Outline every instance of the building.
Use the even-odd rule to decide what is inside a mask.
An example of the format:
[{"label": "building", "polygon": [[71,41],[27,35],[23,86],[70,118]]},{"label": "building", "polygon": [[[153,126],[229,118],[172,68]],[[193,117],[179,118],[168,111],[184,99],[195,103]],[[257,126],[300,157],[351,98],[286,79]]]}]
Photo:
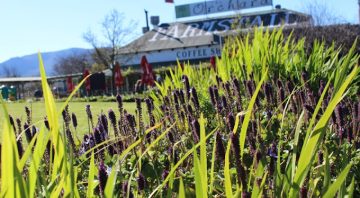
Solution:
[{"label": "building", "polygon": [[253,13],[212,18],[206,18],[202,20],[194,20],[181,22],[165,23],[155,27],[121,49],[122,56],[118,59],[122,66],[129,67],[133,66],[138,67],[142,56],[145,55],[150,63],[154,66],[161,66],[176,65],[178,61],[188,61],[192,64],[197,64],[204,61],[208,61],[210,57],[215,56],[220,57],[223,44],[226,36],[237,33],[240,31],[247,31],[256,26],[278,27],[282,25],[287,26],[292,26],[307,25],[311,24],[311,16],[294,11],[280,8],[279,6],[275,9]]}]

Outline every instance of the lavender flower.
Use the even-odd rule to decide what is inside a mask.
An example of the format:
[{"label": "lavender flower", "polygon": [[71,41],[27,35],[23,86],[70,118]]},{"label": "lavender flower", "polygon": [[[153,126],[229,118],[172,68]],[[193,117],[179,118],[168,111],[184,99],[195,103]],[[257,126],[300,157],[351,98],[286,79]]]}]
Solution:
[{"label": "lavender flower", "polygon": [[65,108],[62,112],[63,119],[65,123],[65,127],[68,128],[69,128],[70,120],[71,119],[69,113],[69,108],[67,104]]},{"label": "lavender flower", "polygon": [[242,198],[250,198],[251,196],[251,194],[245,190],[242,192]]},{"label": "lavender flower", "polygon": [[307,82],[308,78],[308,73],[305,71],[303,71],[301,75],[301,78],[304,84]]},{"label": "lavender flower", "polygon": [[50,130],[50,128],[49,123],[47,117],[44,117],[44,124],[47,129]]},{"label": "lavender flower", "polygon": [[286,83],[286,87],[288,94],[291,94],[294,89],[294,86],[291,80],[287,80]]},{"label": "lavender flower", "polygon": [[77,118],[75,114],[76,113],[72,113],[72,120],[71,118],[74,128],[76,129],[78,125]]},{"label": "lavender flower", "polygon": [[162,178],[164,180],[165,180],[169,174],[169,171],[165,169],[164,171],[163,169]]},{"label": "lavender flower", "polygon": [[175,143],[175,139],[173,134],[172,131],[169,131],[167,134],[167,136],[170,142],[173,144]]},{"label": "lavender flower", "polygon": [[32,129],[32,138],[35,136],[38,131],[38,127],[37,129],[33,124]]},{"label": "lavender flower", "polygon": [[19,139],[18,141],[17,139],[17,143],[18,155],[20,159],[23,155],[24,151],[21,141],[21,139]]},{"label": "lavender flower", "polygon": [[134,116],[130,114],[126,114],[126,119],[129,124],[129,127],[133,130],[131,131],[135,132],[136,122],[135,121],[135,117]]},{"label": "lavender flower", "polygon": [[30,124],[31,124],[31,112],[29,108],[29,107],[26,106],[25,109],[26,114],[27,118],[27,123]]},{"label": "lavender flower", "polygon": [[[16,120],[18,127],[18,131],[19,129],[18,133],[19,137],[17,141],[18,154],[20,158],[21,158],[24,152],[24,150],[22,144],[22,139],[20,135],[22,130],[21,121],[18,117]],[[15,133],[16,135],[16,131],[14,131]]]},{"label": "lavender flower", "polygon": [[98,173],[99,187],[101,196],[104,197],[104,192],[106,184],[108,177],[108,175],[106,171],[106,168],[103,161],[101,161],[98,168]]},{"label": "lavender flower", "polygon": [[101,125],[103,126],[104,130],[106,133],[107,135],[109,131],[108,126],[108,121],[106,115],[102,113],[100,116]]},{"label": "lavender flower", "polygon": [[76,153],[76,148],[74,140],[71,132],[70,129],[66,129],[66,135],[71,147],[74,153],[75,151]]},{"label": "lavender flower", "polygon": [[356,119],[357,119],[356,105],[354,104],[352,104],[351,107],[351,115],[352,123],[351,121],[352,127],[352,131],[354,134],[355,135],[356,135],[357,123]]},{"label": "lavender flower", "polygon": [[146,98],[145,101],[147,108],[148,114],[150,121],[150,125],[151,127],[155,125],[155,118],[152,112],[153,112],[154,107],[153,106],[152,100],[150,98]]},{"label": "lavender flower", "polygon": [[234,117],[232,113],[229,113],[227,117],[227,121],[226,119],[227,123],[228,129],[231,133],[233,130],[235,125],[235,121]]},{"label": "lavender flower", "polygon": [[148,112],[150,112],[154,109],[152,105],[151,100],[150,98],[146,98],[145,101],[145,103],[147,107]]},{"label": "lavender flower", "polygon": [[16,122],[18,127],[18,131],[17,135],[20,135],[22,131],[22,128],[21,121],[18,117],[16,120]]},{"label": "lavender flower", "polygon": [[216,134],[216,155],[217,159],[221,162],[219,163],[223,163],[225,158],[225,150],[221,136],[221,135],[218,130],[218,132]]},{"label": "lavender flower", "polygon": [[113,145],[110,145],[107,147],[109,155],[113,157],[116,153],[117,154],[116,150]]},{"label": "lavender flower", "polygon": [[109,109],[108,114],[110,121],[110,122],[113,126],[116,125],[116,116],[113,110],[111,109]]},{"label": "lavender flower", "polygon": [[[168,177],[169,173],[169,171],[165,169],[164,168],[162,175],[161,174],[162,180],[164,180]],[[168,187],[169,181],[168,183],[167,181],[165,188],[166,190]]]},{"label": "lavender flower", "polygon": [[139,128],[140,136],[144,135],[145,131],[144,130],[144,126],[142,114],[141,100],[140,98],[136,98],[135,100],[136,104],[136,108],[138,116],[139,124]]},{"label": "lavender flower", "polygon": [[32,136],[32,134],[31,129],[27,123],[24,124],[25,133],[27,141],[27,142],[31,142]]},{"label": "lavender flower", "polygon": [[12,116],[10,115],[9,114],[9,119],[10,123],[13,127],[14,133],[16,133],[16,129],[14,120]]},{"label": "lavender flower", "polygon": [[140,173],[137,179],[138,189],[140,191],[144,190],[145,188],[146,182],[145,178],[142,173]]},{"label": "lavender flower", "polygon": [[240,85],[239,81],[235,78],[233,78],[233,86],[235,90],[234,92],[237,100],[236,103],[237,111],[241,111],[242,110],[241,105],[241,94]]},{"label": "lavender flower", "polygon": [[229,108],[228,105],[226,97],[224,95],[221,97],[222,101],[222,105],[224,109],[228,109]]},{"label": "lavender flower", "polygon": [[277,159],[278,158],[277,153],[277,146],[275,142],[273,142],[271,146],[268,150],[268,155],[272,158]]},{"label": "lavender flower", "polygon": [[192,107],[189,103],[187,106],[187,111],[188,115],[193,116],[193,114],[194,116]]},{"label": "lavender flower", "polygon": [[110,123],[112,124],[114,131],[114,133],[115,137],[119,136],[117,126],[116,120],[116,116],[113,110],[111,109],[109,109],[108,114],[109,120],[110,118]]},{"label": "lavender flower", "polygon": [[180,98],[180,102],[181,104],[185,104],[185,99],[183,90],[179,90],[178,93],[179,94],[178,97]]},{"label": "lavender flower", "polygon": [[308,191],[306,187],[304,186],[303,185],[300,189],[299,195],[300,193],[299,197],[302,198],[307,198],[308,196]]},{"label": "lavender flower", "polygon": [[236,163],[237,177],[239,183],[238,184],[239,186],[242,185],[244,189],[245,187],[247,182],[246,181],[246,175],[244,167],[242,164],[242,162],[240,160],[240,145],[239,140],[238,133],[235,133],[235,134],[231,132],[230,138],[231,140],[231,144],[232,150],[234,154]]},{"label": "lavender flower", "polygon": [[249,80],[245,82],[247,91],[248,93],[250,98],[251,98],[254,92],[253,86],[253,82],[250,80]]},{"label": "lavender flower", "polygon": [[139,98],[135,98],[136,107],[139,111],[140,110],[142,109],[141,104],[141,99]]},{"label": "lavender flower", "polygon": [[117,94],[116,99],[118,106],[118,108],[120,112],[120,114],[123,108],[122,98],[120,94]]},{"label": "lavender flower", "polygon": [[194,87],[191,89],[192,99],[194,100],[192,100],[194,104],[194,106],[197,112],[198,111],[200,110],[200,106],[198,97],[196,89]]},{"label": "lavender flower", "polygon": [[184,83],[186,94],[187,100],[191,99],[190,98],[190,85],[188,77],[185,75],[183,75],[182,78],[182,82]]},{"label": "lavender flower", "polygon": [[95,143],[98,144],[99,144],[103,141],[101,133],[99,127],[96,127],[94,130],[94,135]]},{"label": "lavender flower", "polygon": [[86,152],[90,149],[90,145],[89,141],[90,139],[88,135],[86,133],[83,137],[83,142],[81,143],[80,150],[80,154],[84,154]]},{"label": "lavender flower", "polygon": [[200,135],[200,126],[199,122],[195,119],[196,120],[193,120],[191,124],[192,124],[193,134],[194,141],[195,143],[199,142],[200,138],[199,139]]},{"label": "lavender flower", "polygon": [[304,104],[305,110],[311,114],[311,116],[314,112],[314,110],[312,106],[308,104]]},{"label": "lavender flower", "polygon": [[[108,131],[106,131],[102,123],[100,122],[99,122],[97,126],[98,130],[99,129],[102,140],[106,140],[108,137]],[[98,119],[100,120],[100,118]]]},{"label": "lavender flower", "polygon": [[[133,198],[134,196],[130,188],[129,187],[131,186],[129,186],[127,181],[126,180],[123,184],[122,182],[122,190],[123,194],[122,192],[123,197]],[[127,196],[127,195],[129,191],[129,196]]]},{"label": "lavender flower", "polygon": [[323,153],[320,149],[320,151],[318,151],[318,165],[321,165],[323,162]]},{"label": "lavender flower", "polygon": [[221,76],[220,78],[217,74],[216,76],[216,81],[218,86],[222,86],[221,85],[223,81],[222,82]]},{"label": "lavender flower", "polygon": [[338,135],[340,139],[340,144],[344,133],[344,123],[345,123],[344,119],[346,115],[343,108],[342,103],[341,103],[337,105],[334,111],[335,112],[337,128]]},{"label": "lavender flower", "polygon": [[213,91],[216,104],[218,100],[219,102],[219,97],[220,99],[218,89],[215,85],[213,88]]},{"label": "lavender flower", "polygon": [[227,97],[231,97],[232,96],[231,83],[230,82],[226,82],[224,85],[224,87],[226,91],[225,93],[227,94]]},{"label": "lavender flower", "polygon": [[240,158],[240,146],[238,133],[235,133],[231,132],[230,135],[231,145],[233,153],[234,153],[235,159]]},{"label": "lavender flower", "polygon": [[254,158],[255,162],[255,169],[256,169],[262,157],[262,154],[260,150],[256,150],[255,155],[255,160]]},{"label": "lavender flower", "polygon": [[232,81],[236,92],[240,95],[240,84],[238,80],[239,79],[234,78]]},{"label": "lavender flower", "polygon": [[179,104],[178,100],[178,96],[177,91],[173,91],[172,93],[173,99],[175,104]]},{"label": "lavender flower", "polygon": [[88,121],[89,119],[92,127],[93,127],[93,119],[91,110],[91,106],[90,105],[86,105],[86,112],[88,117]]},{"label": "lavender flower", "polygon": [[320,83],[318,93],[318,98],[320,98],[320,95],[321,97],[323,90],[324,92],[325,86],[325,82],[322,80],[320,80]]},{"label": "lavender flower", "polygon": [[273,98],[272,94],[273,92],[272,87],[270,83],[266,83],[264,86],[265,97],[266,97],[267,102],[271,104],[272,102],[273,104]]},{"label": "lavender flower", "polygon": [[307,99],[308,103],[309,103],[313,106],[314,106],[316,105],[314,93],[312,91],[309,87],[306,87],[306,92],[307,96],[306,96],[308,100]]}]

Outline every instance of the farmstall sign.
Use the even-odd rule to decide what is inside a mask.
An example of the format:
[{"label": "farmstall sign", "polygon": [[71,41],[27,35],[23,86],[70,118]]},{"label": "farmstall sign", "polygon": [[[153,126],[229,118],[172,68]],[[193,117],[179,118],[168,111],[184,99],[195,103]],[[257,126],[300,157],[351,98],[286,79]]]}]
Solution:
[{"label": "farmstall sign", "polygon": [[217,13],[221,12],[234,11],[244,9],[254,8],[258,7],[267,6],[271,6],[272,4],[272,0],[214,0],[212,1],[205,1],[196,3],[180,5],[176,6],[175,7],[176,18],[188,17],[202,15]]},{"label": "farmstall sign", "polygon": [[283,11],[277,12],[264,14],[243,16],[239,16],[238,18],[220,18],[208,20],[192,22],[184,23],[189,26],[186,28],[180,28],[178,24],[174,24],[166,28],[158,27],[155,34],[148,41],[153,42],[159,40],[176,39],[190,37],[197,37],[214,34],[224,33],[231,30],[235,30],[254,27],[255,26],[277,26],[282,24],[285,25],[292,25],[304,23],[309,23],[310,19],[307,17],[302,15],[296,14],[290,11]]},{"label": "farmstall sign", "polygon": [[120,62],[123,62],[123,65],[138,65],[140,60],[143,55],[146,55],[147,58],[150,63],[173,62],[176,60],[182,61],[185,60],[189,60],[208,59],[213,56],[221,56],[221,52],[220,45],[212,45],[210,48],[209,46],[193,47],[185,48],[171,49],[155,51],[140,53],[134,55],[133,54],[131,58],[124,56],[120,57]]}]

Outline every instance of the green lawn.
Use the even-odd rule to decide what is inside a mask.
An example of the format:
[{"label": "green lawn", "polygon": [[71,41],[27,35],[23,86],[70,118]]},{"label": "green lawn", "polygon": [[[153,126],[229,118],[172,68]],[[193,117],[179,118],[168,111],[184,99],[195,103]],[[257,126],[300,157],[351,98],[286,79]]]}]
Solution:
[{"label": "green lawn", "polygon": [[[94,119],[94,125],[97,121],[97,117],[102,111],[107,115],[108,110],[113,109],[116,114],[118,119],[119,114],[116,102],[70,102],[69,106],[70,114],[73,112],[76,114],[78,122],[78,127],[76,131],[77,136],[81,139],[82,134],[88,133],[88,128],[87,115],[85,109],[86,105],[89,104],[91,105],[92,114]],[[12,115],[14,119],[20,118],[23,125],[26,119],[25,106],[27,106],[32,109],[32,123],[38,122],[43,123],[43,119],[46,114],[45,106],[44,103],[38,102],[32,103],[7,103],[6,105],[8,109],[10,115]],[[130,113],[134,114],[136,109],[135,103],[124,103],[124,108]],[[4,115],[2,106],[1,105],[0,120],[0,131],[3,129]],[[61,115],[59,119],[61,126],[63,125],[63,120]],[[63,103],[57,103],[58,110],[60,109]],[[2,132],[0,132],[0,138],[2,136]],[[36,125],[39,127],[42,125],[38,124]]]}]

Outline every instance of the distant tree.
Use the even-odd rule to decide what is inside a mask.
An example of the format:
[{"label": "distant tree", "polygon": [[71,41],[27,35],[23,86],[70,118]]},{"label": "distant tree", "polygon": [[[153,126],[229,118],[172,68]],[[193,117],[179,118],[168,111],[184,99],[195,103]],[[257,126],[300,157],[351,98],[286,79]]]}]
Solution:
[{"label": "distant tree", "polygon": [[346,23],[346,20],[342,16],[338,14],[332,9],[327,5],[326,1],[313,0],[306,4],[305,4],[304,8],[304,12],[312,16],[313,24],[311,25],[318,26],[328,25]]},{"label": "distant tree", "polygon": [[7,77],[17,77],[21,76],[19,72],[15,67],[7,65],[6,65],[2,67],[0,71],[0,76]]},{"label": "distant tree", "polygon": [[91,71],[92,73],[101,72],[106,69],[106,66],[102,64],[94,63],[91,67]]},{"label": "distant tree", "polygon": [[[108,15],[106,15],[101,25],[102,35],[95,35],[90,29],[82,35],[85,41],[92,45],[94,49],[93,59],[97,63],[113,70],[113,66],[120,56],[120,49],[127,42],[135,37],[134,30],[138,24],[131,20],[128,24],[124,24],[124,15],[116,10],[112,10]],[[114,82],[114,71],[112,78],[112,82]]]},{"label": "distant tree", "polygon": [[77,73],[82,73],[85,69],[89,69],[91,66],[91,61],[89,55],[86,53],[74,53],[70,55],[60,58],[57,62],[54,67],[54,73],[57,75],[61,75]]}]

